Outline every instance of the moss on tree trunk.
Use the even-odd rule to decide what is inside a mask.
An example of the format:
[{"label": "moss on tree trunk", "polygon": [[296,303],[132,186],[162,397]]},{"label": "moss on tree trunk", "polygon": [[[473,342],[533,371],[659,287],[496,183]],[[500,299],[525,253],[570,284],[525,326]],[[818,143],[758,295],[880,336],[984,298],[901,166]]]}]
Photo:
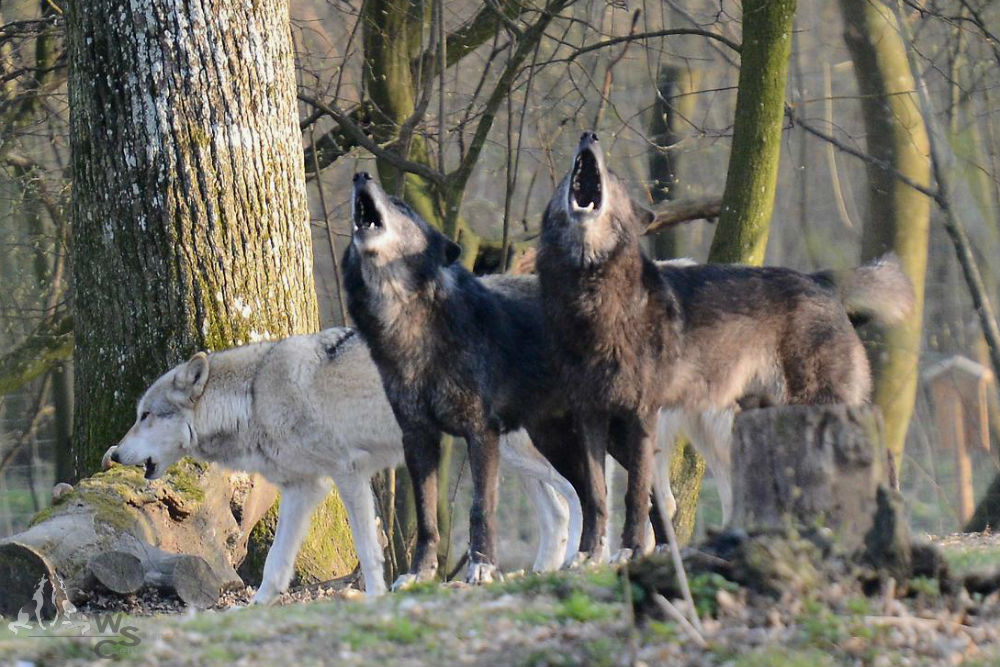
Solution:
[{"label": "moss on tree trunk", "polygon": [[746,0],[743,4],[743,33],[740,70],[732,144],[721,213],[710,251],[709,261],[760,265],[763,261],[768,238],[778,173],[783,114],[795,0]]},{"label": "moss on tree trunk", "polygon": [[700,494],[706,463],[687,440],[682,440],[675,448],[670,463],[669,472],[672,490],[676,499],[677,507],[673,520],[676,535],[680,544],[687,544],[693,536],[696,524],[697,512],[697,502]]},{"label": "moss on tree trunk", "polygon": [[926,269],[930,199],[895,178],[894,169],[923,185],[929,185],[931,168],[928,138],[905,48],[893,10],[879,0],[840,0],[846,26],[844,37],[852,55],[866,129],[867,152],[891,168],[887,169],[868,163],[867,168],[869,182],[868,215],[863,234],[862,247],[863,259],[872,259],[892,250],[898,255],[904,271],[913,283],[916,298],[914,310],[905,322],[880,334],[870,334],[868,347],[875,378],[874,401],[882,410],[885,421],[885,437],[887,448],[900,461],[916,396]]}]

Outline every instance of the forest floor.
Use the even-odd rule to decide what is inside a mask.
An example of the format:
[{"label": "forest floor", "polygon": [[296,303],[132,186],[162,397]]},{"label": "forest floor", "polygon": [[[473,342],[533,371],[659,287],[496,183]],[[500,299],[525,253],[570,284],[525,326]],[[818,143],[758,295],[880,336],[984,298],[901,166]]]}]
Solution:
[{"label": "forest floor", "polygon": [[[1000,593],[943,595],[934,579],[912,581],[907,598],[881,594],[866,597],[854,577],[831,580],[776,597],[742,588],[715,575],[693,574],[692,587],[703,625],[704,646],[700,646],[674,622],[648,615],[643,605],[637,618],[626,598],[644,594],[636,585],[626,588],[617,571],[607,567],[588,571],[521,576],[480,588],[423,585],[369,602],[358,592],[313,588],[288,595],[279,606],[171,612],[175,603],[138,597],[125,602],[126,614],[98,613],[99,599],[84,611],[89,619],[114,618],[120,625],[115,633],[105,627],[105,637],[78,638],[17,635],[0,625],[0,664],[21,667],[92,665],[101,654],[122,665],[395,665],[493,665],[504,667],[655,665],[739,665],[766,667],[823,667],[829,665],[1000,665]],[[1000,569],[1000,535],[956,535],[937,538],[954,575]],[[224,606],[244,603],[247,591],[227,595]]]}]

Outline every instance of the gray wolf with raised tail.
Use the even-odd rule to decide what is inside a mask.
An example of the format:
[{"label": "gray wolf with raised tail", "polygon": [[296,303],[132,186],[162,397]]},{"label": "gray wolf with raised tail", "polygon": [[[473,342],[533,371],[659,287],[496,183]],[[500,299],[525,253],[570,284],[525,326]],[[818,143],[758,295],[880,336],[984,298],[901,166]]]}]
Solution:
[{"label": "gray wolf with raised tail", "polygon": [[[146,479],[155,479],[183,456],[216,462],[228,468],[258,473],[279,487],[282,495],[275,538],[266,558],[262,582],[252,601],[268,604],[288,588],[298,551],[315,507],[329,492],[331,478],[344,503],[369,597],[386,592],[376,510],[370,480],[378,471],[403,464],[402,434],[388,402],[377,370],[363,339],[351,328],[334,328],[311,335],[295,336],[276,342],[259,343],[208,354],[199,353],[157,379],[138,402],[136,422],[119,443],[108,450],[105,459],[128,465],[144,465]],[[538,515],[541,536],[535,570],[555,569],[575,554],[580,532],[579,502],[572,486],[537,452],[523,430],[515,430],[500,440],[499,456],[519,474]]]},{"label": "gray wolf with raised tail", "polygon": [[652,215],[632,201],[623,182],[608,170],[596,134],[587,132],[582,136],[570,169],[553,196],[544,214],[537,261],[544,314],[563,388],[568,393],[585,450],[588,483],[581,493],[584,515],[581,552],[595,552],[603,540],[606,506],[603,466],[609,431],[625,429],[630,459],[621,559],[637,553],[648,514],[658,409],[678,410],[691,421],[714,411],[728,417],[739,399],[752,394],[775,404],[866,403],[871,392],[870,366],[851,319],[870,318],[895,323],[913,309],[913,289],[892,257],[850,271],[807,274],[783,268],[759,268],[731,265],[659,266],[644,255],[638,242]]}]

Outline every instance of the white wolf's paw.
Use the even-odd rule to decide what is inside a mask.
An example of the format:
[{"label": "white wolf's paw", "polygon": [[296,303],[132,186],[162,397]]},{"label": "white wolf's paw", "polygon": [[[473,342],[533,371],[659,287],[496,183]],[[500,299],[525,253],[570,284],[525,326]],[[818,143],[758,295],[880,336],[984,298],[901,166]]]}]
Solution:
[{"label": "white wolf's paw", "polygon": [[263,584],[262,584],[249,603],[252,606],[268,606],[274,604],[280,596],[280,593],[273,587]]},{"label": "white wolf's paw", "polygon": [[406,573],[399,576],[391,586],[391,591],[396,592],[405,590],[416,584],[419,580],[416,574]]},{"label": "white wolf's paw", "polygon": [[612,555],[610,562],[613,565],[621,565],[630,561],[634,553],[632,549],[622,548]]},{"label": "white wolf's paw", "polygon": [[[379,579],[379,580],[370,584],[366,580],[365,585],[365,597],[368,599],[373,599],[386,594],[388,590],[383,580]],[[392,590],[396,590],[394,585]]]},{"label": "white wolf's paw", "polygon": [[564,566],[564,569],[573,570],[586,568],[596,566],[600,564],[600,558],[595,558],[590,552],[578,551],[573,557],[572,559],[568,560]]},{"label": "white wolf's paw", "polygon": [[480,563],[472,562],[469,565],[466,577],[466,583],[476,585],[486,584],[502,580],[502,576],[494,564],[486,563]]}]

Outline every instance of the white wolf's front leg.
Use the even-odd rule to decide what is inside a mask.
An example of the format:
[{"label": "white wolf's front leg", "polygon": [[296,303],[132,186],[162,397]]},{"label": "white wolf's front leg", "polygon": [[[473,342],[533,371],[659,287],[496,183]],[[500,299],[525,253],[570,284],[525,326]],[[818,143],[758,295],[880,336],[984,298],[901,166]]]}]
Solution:
[{"label": "white wolf's front leg", "polygon": [[535,561],[531,570],[538,572],[552,571],[560,568],[566,557],[568,542],[569,509],[565,500],[546,482],[524,475],[521,481],[535,511],[539,530],[539,542]]},{"label": "white wolf's front leg", "polygon": [[290,486],[282,487],[278,521],[274,541],[266,557],[261,585],[252,600],[252,604],[268,604],[286,590],[292,577],[295,560],[302,542],[307,532],[314,509],[330,490],[329,482],[317,479]]},{"label": "white wolf's front leg", "polygon": [[685,413],[678,409],[661,409],[658,416],[657,435],[657,441],[654,451],[654,494],[665,520],[672,520],[676,512],[677,507],[670,483],[669,474],[670,464],[677,437],[684,431],[685,419]]},{"label": "white wolf's front leg", "polygon": [[384,553],[379,541],[378,526],[375,509],[375,500],[370,480],[366,475],[359,474],[354,476],[348,476],[335,480],[347,513],[352,535],[359,558],[367,596],[372,597],[384,594],[387,590],[384,578]]},{"label": "white wolf's front leg", "polygon": [[732,515],[733,506],[731,452],[732,431],[736,410],[727,409],[725,410],[710,410],[688,416],[689,428],[689,436],[696,449],[705,459],[708,467],[712,472],[721,501],[723,520],[723,525],[727,525]]},{"label": "white wolf's front leg", "polygon": [[540,532],[540,541],[533,569],[538,572],[555,569],[574,560],[579,548],[582,526],[582,510],[579,497],[571,483],[560,474],[532,443],[526,431],[522,429],[505,434],[500,440],[500,452],[502,460],[516,471],[521,478],[535,508]]}]

